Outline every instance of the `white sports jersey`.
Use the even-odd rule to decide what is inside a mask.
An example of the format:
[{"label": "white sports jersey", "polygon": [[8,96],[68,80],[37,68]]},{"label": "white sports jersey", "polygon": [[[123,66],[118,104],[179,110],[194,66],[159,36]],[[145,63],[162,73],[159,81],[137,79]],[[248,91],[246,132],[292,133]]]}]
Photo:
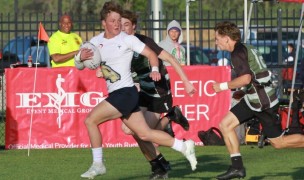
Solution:
[{"label": "white sports jersey", "polygon": [[131,87],[135,85],[132,78],[131,69],[131,63],[134,51],[138,53],[142,52],[145,46],[145,44],[141,42],[138,38],[132,35],[127,35],[126,33],[122,32],[118,35],[113,38],[109,39],[104,38],[104,32],[96,36],[91,39],[90,42],[97,46],[100,52],[102,61],[102,72],[106,80],[109,93],[121,88],[126,87]]}]

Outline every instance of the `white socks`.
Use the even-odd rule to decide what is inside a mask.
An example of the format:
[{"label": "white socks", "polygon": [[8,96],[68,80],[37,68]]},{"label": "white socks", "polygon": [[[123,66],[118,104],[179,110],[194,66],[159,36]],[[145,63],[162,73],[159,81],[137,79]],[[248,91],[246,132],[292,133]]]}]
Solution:
[{"label": "white socks", "polygon": [[98,147],[100,148],[92,148],[93,162],[98,162],[98,163],[102,162],[102,160],[103,152],[102,147]]},{"label": "white socks", "polygon": [[177,151],[182,152],[184,153],[186,150],[186,146],[183,140],[179,140],[175,138],[174,139],[174,143],[172,147],[171,148]]},{"label": "white socks", "polygon": [[234,154],[230,154],[230,157],[242,156],[241,155],[240,153],[236,153]]}]

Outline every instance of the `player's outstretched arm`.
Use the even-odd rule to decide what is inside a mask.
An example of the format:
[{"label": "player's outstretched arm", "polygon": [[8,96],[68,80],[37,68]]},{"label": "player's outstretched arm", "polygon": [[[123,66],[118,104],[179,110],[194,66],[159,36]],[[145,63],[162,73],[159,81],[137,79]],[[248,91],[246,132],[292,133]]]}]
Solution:
[{"label": "player's outstretched arm", "polygon": [[191,96],[196,92],[196,90],[193,85],[188,79],[187,75],[186,75],[178,61],[170,54],[166,51],[164,49],[158,57],[164,61],[166,61],[170,63],[173,67],[174,69],[177,73],[183,82],[185,87],[186,92]]},{"label": "player's outstretched arm", "polygon": [[161,76],[159,72],[159,64],[157,55],[147,46],[145,46],[144,50],[140,53],[149,59],[150,66],[152,67],[151,70],[150,77],[155,81],[159,81],[161,78]]}]

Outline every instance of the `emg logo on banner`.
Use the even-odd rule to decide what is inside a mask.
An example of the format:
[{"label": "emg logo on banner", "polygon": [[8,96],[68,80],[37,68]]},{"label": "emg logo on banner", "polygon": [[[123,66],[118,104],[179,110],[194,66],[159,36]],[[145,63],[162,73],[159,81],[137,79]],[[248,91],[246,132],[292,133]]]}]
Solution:
[{"label": "emg logo on banner", "polygon": [[[52,108],[69,107],[79,107],[80,105],[88,107],[94,107],[103,100],[105,99],[105,98],[102,92],[88,92],[80,94],[79,92],[67,92],[61,87],[61,83],[63,83],[65,79],[61,77],[61,74],[58,74],[58,76],[56,80],[56,84],[58,91],[57,93],[16,93],[16,96],[18,96],[20,101],[18,102],[21,103],[15,107],[20,108],[42,107]],[[41,99],[44,99],[47,98],[47,103],[43,104],[42,105]],[[80,104],[75,104],[75,100],[78,96]]]},{"label": "emg logo on banner", "polygon": [[61,128],[61,116],[66,113],[87,113],[94,107],[98,104],[105,99],[103,92],[87,92],[83,93],[75,92],[66,92],[62,87],[62,83],[64,83],[65,79],[61,77],[61,74],[58,74],[56,81],[57,93],[16,93],[16,95],[19,99],[19,103],[15,108],[27,108],[27,113],[36,113],[34,114],[43,113],[58,113],[57,123]]}]

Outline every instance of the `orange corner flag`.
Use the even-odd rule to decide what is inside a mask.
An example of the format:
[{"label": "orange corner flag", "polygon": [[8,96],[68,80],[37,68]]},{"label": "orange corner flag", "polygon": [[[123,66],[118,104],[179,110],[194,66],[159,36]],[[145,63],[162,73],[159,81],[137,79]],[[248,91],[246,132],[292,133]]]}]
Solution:
[{"label": "orange corner flag", "polygon": [[49,37],[44,28],[41,22],[40,22],[39,26],[38,37],[39,40],[43,40],[47,42],[49,41]]}]

